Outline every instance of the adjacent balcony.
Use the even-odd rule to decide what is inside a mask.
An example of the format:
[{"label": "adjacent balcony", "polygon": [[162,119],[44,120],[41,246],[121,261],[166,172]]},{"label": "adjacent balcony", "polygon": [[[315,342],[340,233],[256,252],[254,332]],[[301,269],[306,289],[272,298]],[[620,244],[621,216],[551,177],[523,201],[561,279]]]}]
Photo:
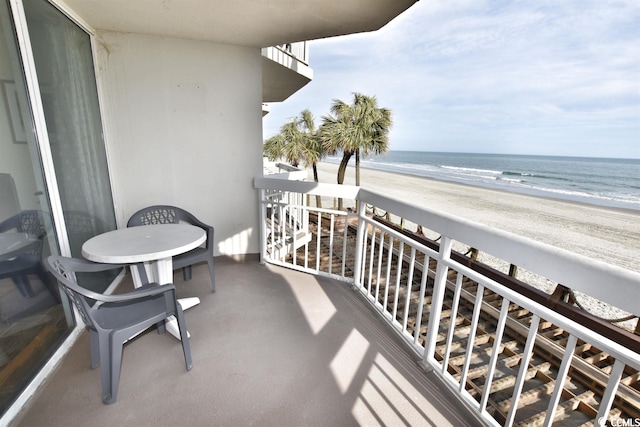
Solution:
[{"label": "adjacent balcony", "polygon": [[[171,425],[553,425],[620,425],[640,419],[640,337],[634,333],[635,324],[626,329],[605,322],[571,305],[569,296],[592,297],[638,316],[640,275],[493,229],[417,207],[360,188],[290,180],[288,175],[255,178],[254,184],[260,193],[261,261],[216,259],[217,292],[212,295],[206,267],[196,268],[192,282],[183,282],[180,273],[175,278],[180,296],[200,296],[202,303],[186,313],[195,368],[185,372],[180,345],[170,336],[159,336],[151,330],[125,346],[118,402],[107,407],[100,402],[100,372],[89,370],[88,337],[84,334],[14,425],[138,425],[148,423]],[[517,278],[539,276],[558,285],[549,296]],[[336,198],[343,198],[347,211],[332,208]],[[480,262],[479,254],[491,254],[492,263]],[[132,286],[127,278],[120,286]]]},{"label": "adjacent balcony", "polygon": [[263,92],[262,99],[263,103],[278,102],[282,102],[307,84],[313,79],[313,71],[309,66],[308,57],[309,55],[307,42],[297,42],[262,49],[262,70]]}]

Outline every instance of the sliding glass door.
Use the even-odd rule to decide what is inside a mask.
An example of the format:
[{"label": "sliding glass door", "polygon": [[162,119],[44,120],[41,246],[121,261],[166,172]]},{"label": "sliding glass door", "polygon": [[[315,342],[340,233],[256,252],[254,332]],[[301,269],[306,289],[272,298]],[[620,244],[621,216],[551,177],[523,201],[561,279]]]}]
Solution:
[{"label": "sliding glass door", "polygon": [[59,247],[53,225],[47,187],[44,178],[38,138],[34,131],[34,120],[27,93],[24,71],[17,46],[12,17],[5,1],[0,1],[0,258],[0,413],[5,412],[27,383],[44,364],[51,353],[68,334],[73,327],[69,314],[62,305],[57,283],[44,269],[42,260],[51,253],[57,254]]},{"label": "sliding glass door", "polygon": [[[52,253],[81,257],[81,246],[88,238],[116,227],[98,99],[89,34],[45,0],[23,1],[25,22],[18,19],[8,0],[0,0],[0,151],[0,414],[4,413],[74,327],[74,320],[67,300],[59,294],[57,283],[43,268],[43,260]],[[111,283],[119,271],[110,271],[96,281],[79,280],[83,286],[103,292]],[[31,44],[21,51],[17,35],[26,31]],[[63,223],[65,230],[56,229],[54,225]]]},{"label": "sliding glass door", "polygon": [[[107,163],[92,55],[90,35],[45,0],[24,1],[24,6],[47,127],[48,135],[72,257],[81,257],[81,246],[88,238],[116,227]],[[114,275],[108,274],[96,283],[83,283],[83,285],[99,291],[106,289]]]}]

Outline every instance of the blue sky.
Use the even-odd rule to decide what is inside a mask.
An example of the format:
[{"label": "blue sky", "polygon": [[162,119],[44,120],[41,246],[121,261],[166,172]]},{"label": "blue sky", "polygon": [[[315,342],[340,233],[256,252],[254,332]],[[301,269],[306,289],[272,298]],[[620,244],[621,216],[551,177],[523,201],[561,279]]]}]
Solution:
[{"label": "blue sky", "polygon": [[310,65],[314,71],[314,80],[283,103],[271,103],[271,111],[264,119],[264,139],[278,133],[279,127],[306,108],[312,110],[318,126],[329,111],[333,98],[351,102],[354,91],[376,97],[380,106],[392,109],[394,123],[390,136],[390,149],[405,150],[640,158],[640,3],[636,0],[521,1],[421,0],[379,31],[310,42]]}]

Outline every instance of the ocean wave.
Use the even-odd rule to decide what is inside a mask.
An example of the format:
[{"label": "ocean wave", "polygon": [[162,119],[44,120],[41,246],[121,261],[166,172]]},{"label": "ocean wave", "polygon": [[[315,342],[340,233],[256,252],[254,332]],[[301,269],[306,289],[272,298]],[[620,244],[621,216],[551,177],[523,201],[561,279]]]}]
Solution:
[{"label": "ocean wave", "polygon": [[640,199],[631,195],[626,196],[618,193],[613,194],[609,193],[598,193],[581,191],[547,187],[524,184],[523,187],[538,191],[544,193],[551,193],[574,199],[587,199],[621,203],[627,204],[631,204],[640,206]]},{"label": "ocean wave", "polygon": [[527,182],[526,181],[522,179],[512,178],[508,178],[498,177],[498,180],[503,181],[517,183]]},{"label": "ocean wave", "polygon": [[495,170],[485,169],[470,168],[464,167],[459,167],[444,165],[439,165],[440,168],[457,171],[469,172],[482,173],[486,173],[498,175],[502,174],[504,172]]},{"label": "ocean wave", "polygon": [[536,178],[542,179],[546,179],[558,181],[571,181],[571,179],[564,178],[564,177],[544,175],[540,174],[536,174],[524,172],[504,171],[503,170],[502,175],[511,176],[518,176]]},{"label": "ocean wave", "polygon": [[[633,170],[616,165],[615,173],[611,172],[611,166],[604,170],[580,159],[568,163],[564,162],[560,164],[553,159],[547,162],[536,158],[531,162],[523,163],[521,157],[492,159],[483,163],[478,161],[477,157],[471,156],[454,156],[454,160],[444,159],[426,159],[422,163],[419,156],[410,158],[405,156],[397,161],[392,158],[363,159],[361,166],[381,170],[455,182],[534,195],[552,197],[601,205],[640,209],[640,195],[637,177]],[[473,160],[456,166],[456,159]],[[339,163],[339,157],[328,161]]]},{"label": "ocean wave", "polygon": [[533,174],[529,173],[516,172],[508,171],[504,171],[503,170],[502,175],[515,176],[534,176]]}]

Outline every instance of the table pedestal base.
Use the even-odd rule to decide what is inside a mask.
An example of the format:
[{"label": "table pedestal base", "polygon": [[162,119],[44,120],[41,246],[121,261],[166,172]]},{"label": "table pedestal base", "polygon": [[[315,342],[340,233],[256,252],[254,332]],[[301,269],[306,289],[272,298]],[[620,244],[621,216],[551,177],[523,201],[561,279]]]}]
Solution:
[{"label": "table pedestal base", "polygon": [[[166,258],[152,262],[144,262],[144,266],[146,274],[150,282],[160,283],[160,285],[172,283],[173,279],[172,258]],[[165,320],[165,325],[168,332],[179,340],[181,340],[179,330],[175,316],[170,316]],[[183,311],[185,311],[201,302],[198,297],[189,297],[178,299]],[[135,287],[137,288],[143,285],[136,265],[132,265],[130,269]],[[190,338],[190,332],[186,333]]]},{"label": "table pedestal base", "polygon": [[[181,339],[179,330],[176,317],[175,316],[171,316],[166,319],[165,324],[167,331],[179,340]],[[190,297],[186,298],[178,299],[183,311],[185,311],[190,308],[200,303],[200,299],[197,297]],[[190,333],[188,331],[186,336],[190,337]]]}]

